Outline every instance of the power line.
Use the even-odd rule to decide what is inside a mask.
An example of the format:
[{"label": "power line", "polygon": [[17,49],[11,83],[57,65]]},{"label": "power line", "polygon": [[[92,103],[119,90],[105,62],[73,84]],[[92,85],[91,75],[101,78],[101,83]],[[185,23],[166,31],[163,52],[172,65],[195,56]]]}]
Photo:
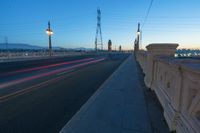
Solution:
[{"label": "power line", "polygon": [[150,4],[145,17],[141,28],[142,30],[146,22],[150,12],[152,5],[154,0],[151,0]]},{"label": "power line", "polygon": [[[186,30],[164,30],[160,29],[162,30],[148,29],[143,30],[146,32],[156,32],[165,33],[166,32],[173,33],[177,32],[176,33],[188,34],[189,31],[190,32],[198,32],[199,34],[200,30],[188,30],[190,29]],[[187,32],[187,31],[188,31],[188,32]]]}]

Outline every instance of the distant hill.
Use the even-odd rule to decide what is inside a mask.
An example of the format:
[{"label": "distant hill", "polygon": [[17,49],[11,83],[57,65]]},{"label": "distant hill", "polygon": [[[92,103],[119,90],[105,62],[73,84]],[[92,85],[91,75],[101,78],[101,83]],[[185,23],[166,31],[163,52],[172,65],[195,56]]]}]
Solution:
[{"label": "distant hill", "polygon": [[72,50],[76,50],[87,51],[93,51],[95,49],[91,48],[87,48],[81,47],[79,48],[75,48]]},{"label": "distant hill", "polygon": [[[48,49],[48,47],[44,47],[33,45],[21,43],[8,43],[8,49],[17,49],[32,50]],[[78,48],[67,48],[57,47],[53,47],[54,50],[58,50],[63,49],[71,51],[91,51],[95,49],[90,48],[86,48],[82,47]],[[0,50],[3,50],[1,49],[5,50],[6,48],[6,44],[4,43],[0,43]]]},{"label": "distant hill", "polygon": [[[44,49],[44,47],[36,46],[28,44],[18,43],[8,43],[7,47],[9,48],[7,49],[31,49],[35,50]],[[4,43],[0,43],[0,49],[6,49],[6,44]]]}]

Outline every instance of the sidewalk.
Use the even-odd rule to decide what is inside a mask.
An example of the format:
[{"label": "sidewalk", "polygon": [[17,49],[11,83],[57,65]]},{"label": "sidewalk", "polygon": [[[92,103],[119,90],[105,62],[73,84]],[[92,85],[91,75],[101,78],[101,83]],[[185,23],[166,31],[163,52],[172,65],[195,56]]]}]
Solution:
[{"label": "sidewalk", "polygon": [[145,99],[145,97],[142,86],[139,80],[138,72],[136,68],[136,62],[131,55],[118,69],[99,89],[88,101],[80,110],[63,128],[59,133],[153,133],[150,121],[151,121],[148,113],[147,106]]}]

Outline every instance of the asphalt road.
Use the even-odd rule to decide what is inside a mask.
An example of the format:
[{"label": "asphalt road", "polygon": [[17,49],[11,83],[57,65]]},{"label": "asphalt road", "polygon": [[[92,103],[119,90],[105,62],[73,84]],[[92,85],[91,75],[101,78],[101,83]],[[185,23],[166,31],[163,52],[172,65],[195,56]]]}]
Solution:
[{"label": "asphalt road", "polygon": [[126,58],[129,54],[111,54],[103,55],[91,55],[74,57],[50,59],[45,60],[29,61],[10,63],[5,63],[0,65],[1,70],[0,77],[0,133],[57,133],[70,119],[100,86],[117,68]]}]

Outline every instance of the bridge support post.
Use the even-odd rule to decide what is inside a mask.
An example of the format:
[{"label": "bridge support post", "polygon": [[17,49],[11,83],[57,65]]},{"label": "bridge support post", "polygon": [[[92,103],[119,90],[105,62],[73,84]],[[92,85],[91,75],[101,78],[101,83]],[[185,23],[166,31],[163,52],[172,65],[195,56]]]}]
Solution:
[{"label": "bridge support post", "polygon": [[150,44],[146,47],[147,51],[147,62],[145,78],[145,83],[148,88],[152,88],[153,78],[153,74],[156,69],[154,69],[155,65],[154,64],[154,59],[157,57],[174,57],[175,51],[176,53],[176,49],[178,46],[178,44],[168,43],[152,43],[154,44]]}]

